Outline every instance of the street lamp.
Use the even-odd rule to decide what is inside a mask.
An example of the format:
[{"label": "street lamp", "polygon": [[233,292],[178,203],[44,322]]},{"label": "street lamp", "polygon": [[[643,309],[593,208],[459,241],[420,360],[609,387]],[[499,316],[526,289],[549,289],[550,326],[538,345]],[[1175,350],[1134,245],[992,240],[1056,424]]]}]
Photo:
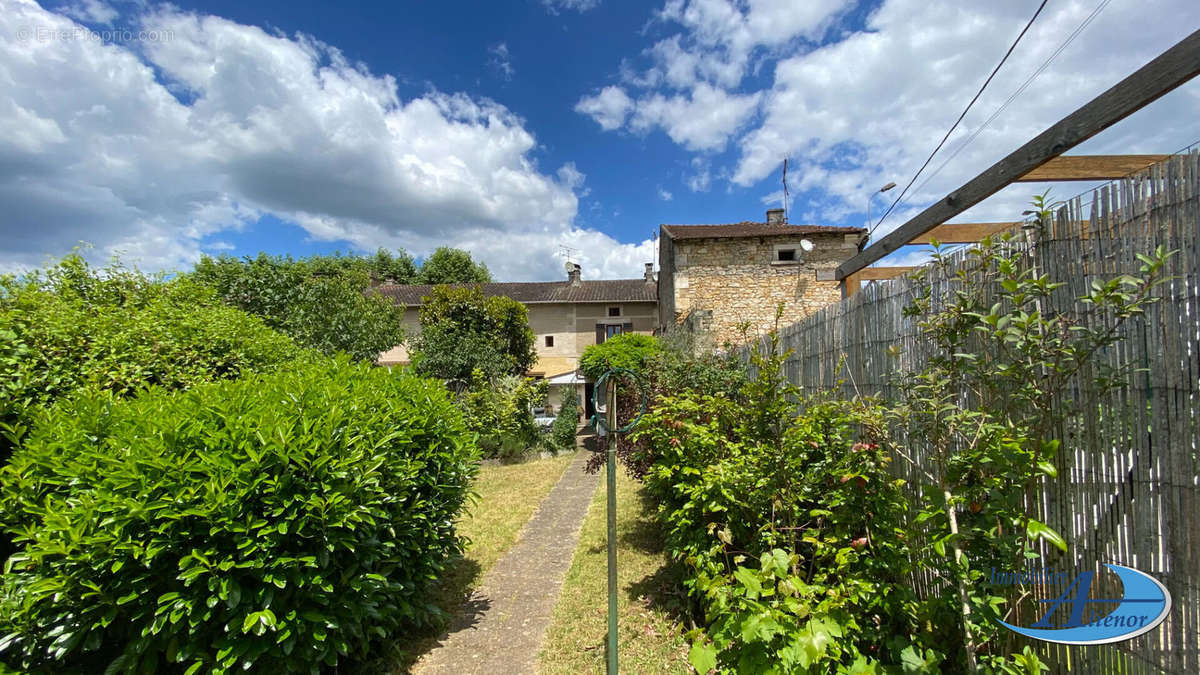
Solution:
[{"label": "street lamp", "polygon": [[868,233],[861,239],[858,250],[862,250],[872,233],[874,228],[871,223],[871,203],[876,193],[884,193],[896,187],[896,182],[889,182],[878,190],[869,194],[867,200],[867,225]]},{"label": "street lamp", "polygon": [[871,207],[871,203],[876,193],[884,193],[896,187],[895,182],[889,182],[878,190],[879,191],[870,193],[867,199],[867,223],[868,229],[871,229],[871,218],[870,213]]}]

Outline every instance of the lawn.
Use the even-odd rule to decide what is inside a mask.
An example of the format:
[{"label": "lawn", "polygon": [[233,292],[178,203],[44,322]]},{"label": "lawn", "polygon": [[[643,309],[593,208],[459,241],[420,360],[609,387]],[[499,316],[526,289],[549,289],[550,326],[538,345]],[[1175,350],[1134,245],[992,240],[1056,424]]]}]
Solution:
[{"label": "lawn", "polygon": [[[573,455],[569,454],[553,458],[533,460],[525,463],[506,465],[489,464],[482,467],[474,485],[479,500],[458,523],[458,531],[470,540],[465,557],[450,566],[443,576],[443,584],[438,594],[438,604],[450,613],[458,609],[484,573],[516,543],[519,533],[543,499],[559,480]],[[392,672],[406,672],[413,662],[436,644],[436,634],[416,637],[405,645],[405,652],[396,658]]]},{"label": "lawn", "polygon": [[[621,472],[617,479],[618,518],[619,658],[621,672],[646,673],[692,673],[687,663],[687,646],[681,621],[683,599],[661,546],[661,537],[654,517],[655,507],[638,483]],[[604,673],[607,623],[605,491],[602,484],[595,494],[582,530],[580,541],[557,604],[545,644],[539,658],[539,672],[545,674]]]}]

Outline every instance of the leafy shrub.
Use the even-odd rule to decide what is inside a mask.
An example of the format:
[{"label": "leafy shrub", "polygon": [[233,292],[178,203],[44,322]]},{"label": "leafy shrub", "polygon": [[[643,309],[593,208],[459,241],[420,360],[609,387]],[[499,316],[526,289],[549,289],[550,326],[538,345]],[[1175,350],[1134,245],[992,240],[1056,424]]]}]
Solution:
[{"label": "leafy shrub", "polygon": [[539,441],[539,430],[533,418],[532,408],[544,405],[548,394],[548,384],[544,381],[512,376],[502,377],[490,383],[480,371],[475,371],[469,390],[462,394],[460,400],[469,428],[479,434],[479,443],[484,457],[514,460],[521,458]]},{"label": "leafy shrub", "polygon": [[403,339],[401,324],[403,309],[376,292],[368,290],[371,267],[337,262],[340,258],[322,256],[310,262],[260,253],[256,258],[204,257],[196,265],[190,278],[214,288],[226,303],[262,318],[267,325],[292,337],[301,344],[331,355],[342,351],[357,360],[374,362],[380,353],[401,343]]},{"label": "leafy shrub", "polygon": [[440,285],[433,288],[429,296],[424,297],[419,311],[421,332],[411,343],[412,366],[420,373],[448,381],[460,386],[469,382],[478,369],[488,381],[505,376],[523,375],[538,360],[534,346],[535,336],[528,322],[528,311],[523,304],[504,296],[485,297],[479,286],[459,287]]},{"label": "leafy shrub", "polygon": [[899,484],[887,472],[888,457],[877,442],[883,417],[879,409],[860,403],[806,399],[797,415],[798,393],[778,374],[782,356],[756,357],[758,376],[732,394],[690,392],[663,397],[640,425],[635,437],[643,441],[646,486],[659,501],[668,552],[686,566],[685,588],[703,609],[707,636],[695,640],[691,660],[701,673],[718,666],[724,672],[832,672],[841,667],[866,669],[877,663],[900,664],[915,626],[902,519],[906,506]]},{"label": "leafy shrub", "polygon": [[565,395],[560,409],[551,427],[551,445],[559,451],[573,451],[576,447],[576,437],[579,421],[579,395],[573,391]]},{"label": "leafy shrub", "polygon": [[150,385],[182,390],[203,382],[270,370],[292,360],[311,356],[291,339],[266,327],[260,320],[223,304],[212,290],[186,280],[164,282],[115,265],[99,271],[88,266],[78,255],[69,256],[53,267],[24,279],[0,279],[0,439],[0,449],[5,457],[25,431],[35,410],[84,387],[100,388],[127,397]]},{"label": "leafy shrub", "polygon": [[587,347],[580,357],[580,368],[586,377],[593,380],[597,379],[610,369],[621,368],[640,373],[645,366],[646,362],[659,348],[658,340],[652,336],[634,333],[626,333],[609,338],[605,342]]},{"label": "leafy shrub", "polygon": [[[696,350],[690,337],[671,331],[659,340],[656,348],[648,354],[638,370],[641,386],[645,388],[647,408],[652,409],[666,397],[676,396],[685,391],[699,392],[736,398],[740,395],[746,380],[745,364],[728,354]],[[617,455],[628,473],[635,478],[641,479],[655,459],[653,450],[644,437],[623,439],[618,445]],[[627,379],[618,387],[617,418],[621,424],[632,419],[641,411],[642,397]],[[592,473],[602,467],[606,456],[604,452],[597,452],[590,457],[586,469]],[[602,436],[598,441],[601,450],[605,449],[606,439]]]},{"label": "leafy shrub", "polygon": [[103,391],[79,395],[40,415],[37,427],[1,474],[2,522],[22,548],[10,560],[0,600],[0,653],[9,665],[58,671],[150,672],[160,670],[313,672],[368,653],[374,643],[395,638],[399,630],[438,619],[425,593],[449,557],[462,549],[452,525],[464,502],[477,465],[477,450],[461,415],[440,383],[332,359],[276,373],[205,385],[178,394],[156,389],[124,402]]}]

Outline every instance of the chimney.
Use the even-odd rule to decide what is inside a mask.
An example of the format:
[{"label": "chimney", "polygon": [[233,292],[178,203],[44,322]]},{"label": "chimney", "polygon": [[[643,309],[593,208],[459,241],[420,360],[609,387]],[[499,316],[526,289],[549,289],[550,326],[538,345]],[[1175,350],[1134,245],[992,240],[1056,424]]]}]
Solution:
[{"label": "chimney", "polygon": [[645,263],[644,278],[647,283],[655,283],[655,278],[653,270],[653,263]]},{"label": "chimney", "polygon": [[785,224],[784,215],[784,209],[779,208],[777,209],[770,209],[766,211],[767,224]]},{"label": "chimney", "polygon": [[572,268],[568,273],[568,280],[571,285],[576,286],[581,284],[581,268],[579,264],[573,264]]}]

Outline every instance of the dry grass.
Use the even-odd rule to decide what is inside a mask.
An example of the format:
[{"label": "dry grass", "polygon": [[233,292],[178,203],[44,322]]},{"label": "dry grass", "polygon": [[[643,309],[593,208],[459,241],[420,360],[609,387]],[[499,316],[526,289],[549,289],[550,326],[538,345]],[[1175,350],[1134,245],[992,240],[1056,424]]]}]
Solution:
[{"label": "dry grass", "polygon": [[516,541],[521,528],[529,521],[537,507],[562,476],[573,454],[552,458],[535,460],[520,464],[504,465],[486,465],[482,467],[474,487],[480,498],[478,502],[458,524],[458,531],[470,540],[466,557],[480,566],[480,574],[490,568]]},{"label": "dry grass", "polygon": [[[687,645],[680,622],[683,606],[682,598],[676,593],[677,582],[661,548],[661,538],[654,517],[654,505],[637,483],[622,473],[617,478],[619,659],[621,672],[640,673],[692,673],[687,663]],[[605,672],[607,623],[605,490],[602,483],[595,495],[582,529],[580,541],[557,604],[544,648],[539,656],[539,673],[576,675]]]},{"label": "dry grass", "polygon": [[[573,455],[563,456],[508,465],[487,464],[481,468],[474,487],[479,499],[457,525],[459,533],[467,537],[470,541],[464,558],[453,563],[442,575],[437,603],[451,615],[460,607],[486,571],[502,557],[516,542],[523,526],[529,521],[537,507],[562,476]],[[436,645],[436,633],[411,637],[402,647],[403,653],[388,659],[391,663],[384,670],[396,673],[405,673],[419,657]]]}]

